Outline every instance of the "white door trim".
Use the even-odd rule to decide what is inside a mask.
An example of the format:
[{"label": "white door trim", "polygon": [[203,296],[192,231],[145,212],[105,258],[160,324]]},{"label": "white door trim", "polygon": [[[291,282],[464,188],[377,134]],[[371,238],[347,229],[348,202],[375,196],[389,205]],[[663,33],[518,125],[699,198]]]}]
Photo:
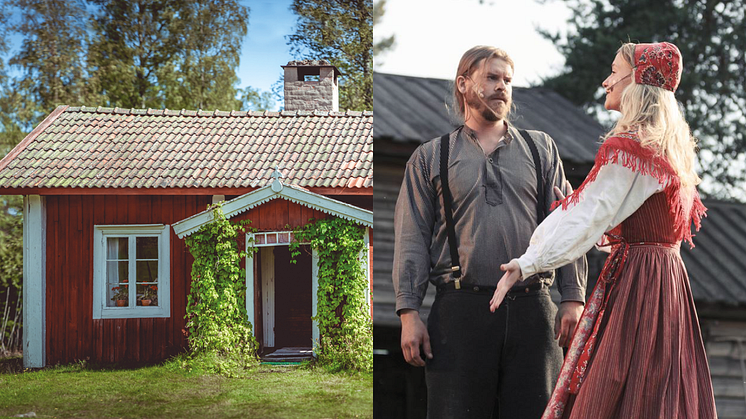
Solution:
[{"label": "white door trim", "polygon": [[[271,312],[272,320],[271,338],[272,345],[267,345],[267,326],[266,319],[268,311],[267,308],[267,299],[269,298],[266,292],[265,281],[266,276],[263,254],[268,251],[271,253],[276,246],[287,246],[288,243],[264,244],[257,246],[254,240],[254,234],[250,233],[246,235],[246,246],[247,250],[251,246],[259,247],[259,263],[262,263],[262,289],[264,341],[266,346],[274,347],[274,256],[272,253],[272,284]],[[316,250],[312,248],[312,340],[310,343],[315,355],[315,349],[319,342],[320,335],[317,321],[313,319],[317,314],[318,270],[318,255]],[[257,337],[257,329],[255,325],[254,306],[254,260],[253,253],[249,252],[246,261],[246,284],[247,288],[246,297],[246,309],[248,316],[253,328],[254,336]],[[286,232],[264,232],[259,234],[265,235]]]}]

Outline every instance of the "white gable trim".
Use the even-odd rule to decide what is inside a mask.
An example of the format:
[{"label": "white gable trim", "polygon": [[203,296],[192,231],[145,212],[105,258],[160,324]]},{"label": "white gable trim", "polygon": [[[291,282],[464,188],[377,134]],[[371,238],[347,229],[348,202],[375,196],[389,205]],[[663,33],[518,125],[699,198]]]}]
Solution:
[{"label": "white gable trim", "polygon": [[[227,219],[275,199],[281,198],[341,218],[347,219],[367,227],[373,227],[373,212],[348,204],[299,188],[287,185],[282,185],[278,188],[276,183],[256,190],[224,203],[222,208]],[[210,223],[213,219],[212,210],[206,210],[173,224],[172,228],[179,238],[191,235],[204,225]]]}]

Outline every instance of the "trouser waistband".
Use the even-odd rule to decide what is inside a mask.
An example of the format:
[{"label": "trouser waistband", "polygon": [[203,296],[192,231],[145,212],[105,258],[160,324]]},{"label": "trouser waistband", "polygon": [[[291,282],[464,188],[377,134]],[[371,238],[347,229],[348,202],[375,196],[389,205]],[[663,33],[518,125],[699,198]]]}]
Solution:
[{"label": "trouser waistband", "polygon": [[[513,287],[508,293],[509,295],[524,294],[534,291],[538,291],[548,287],[544,282],[536,282],[535,283],[522,287]],[[482,293],[494,293],[496,286],[490,286],[461,283],[461,288],[457,291],[466,291]],[[447,283],[438,285],[437,288],[438,292],[448,291],[452,290],[456,291],[455,284],[454,282],[449,282]]]}]

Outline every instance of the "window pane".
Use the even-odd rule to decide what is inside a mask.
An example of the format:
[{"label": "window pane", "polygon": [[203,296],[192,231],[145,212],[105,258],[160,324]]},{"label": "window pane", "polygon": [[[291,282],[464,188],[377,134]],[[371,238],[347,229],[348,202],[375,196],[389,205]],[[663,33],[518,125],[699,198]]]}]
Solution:
[{"label": "window pane", "polygon": [[136,259],[158,259],[158,237],[136,237]]},{"label": "window pane", "polygon": [[158,278],[158,261],[136,261],[136,279],[137,283],[148,282],[157,282]]},{"label": "window pane", "polygon": [[109,261],[106,263],[107,293],[107,307],[128,306],[128,273],[129,263],[126,261]]},{"label": "window pane", "polygon": [[137,306],[158,306],[158,286],[154,284],[137,284]]},{"label": "window pane", "polygon": [[107,237],[107,260],[112,260],[121,259],[128,260],[128,238],[123,238]]}]

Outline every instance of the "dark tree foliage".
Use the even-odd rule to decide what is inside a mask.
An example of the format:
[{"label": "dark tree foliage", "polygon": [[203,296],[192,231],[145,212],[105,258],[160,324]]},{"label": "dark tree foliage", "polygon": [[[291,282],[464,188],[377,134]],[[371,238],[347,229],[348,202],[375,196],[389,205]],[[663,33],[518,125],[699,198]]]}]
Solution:
[{"label": "dark tree foliage", "polygon": [[144,0],[136,2],[125,0],[90,0],[99,7],[99,13],[93,22],[96,35],[89,51],[89,61],[91,65],[91,81],[106,105],[127,108],[161,108],[164,101],[164,90],[159,86],[158,77],[159,72],[165,71],[178,50],[180,38],[179,33],[173,33],[176,23],[175,18],[180,1],[176,0]]},{"label": "dark tree foliage", "polygon": [[701,189],[713,197],[743,200],[746,175],[743,163],[746,158],[746,44],[746,24],[744,0],[664,0],[653,2],[638,0],[564,0],[573,11],[567,34],[542,33],[553,41],[566,60],[565,70],[559,75],[544,81],[544,86],[554,89],[575,103],[584,107],[594,116],[603,112],[603,91],[600,85],[607,75],[616,52],[623,42],[651,42],[668,41],[677,45],[682,53],[684,64],[682,80],[676,95],[682,106],[687,120],[699,142],[701,171],[705,180]]},{"label": "dark tree foliage", "polygon": [[246,36],[250,10],[234,0],[183,0],[179,6],[177,19],[171,31],[179,37],[180,42],[175,56],[170,65],[159,77],[168,89],[167,93],[166,108],[227,109],[240,109],[241,101],[236,99],[237,91],[235,87],[238,81],[235,71],[239,64],[242,41]]},{"label": "dark tree foliage", "polygon": [[[4,84],[5,91],[0,106],[5,114],[3,122],[8,132],[13,133],[22,130],[28,131],[57,106],[61,104],[79,104],[84,100],[85,88],[83,77],[85,67],[84,57],[87,40],[85,4],[79,0],[66,1],[56,0],[13,0],[7,4],[22,11],[18,22],[9,26],[9,31],[22,37],[20,49],[9,61],[10,66],[19,71],[22,75]],[[12,134],[5,143],[10,145],[21,139]]]},{"label": "dark tree foliage", "polygon": [[373,93],[373,42],[372,38],[373,8],[372,0],[294,0],[291,9],[299,16],[294,34],[287,37],[294,58],[301,59],[327,60],[338,68],[343,74],[340,78],[340,110],[348,109],[355,110],[373,110]]}]

